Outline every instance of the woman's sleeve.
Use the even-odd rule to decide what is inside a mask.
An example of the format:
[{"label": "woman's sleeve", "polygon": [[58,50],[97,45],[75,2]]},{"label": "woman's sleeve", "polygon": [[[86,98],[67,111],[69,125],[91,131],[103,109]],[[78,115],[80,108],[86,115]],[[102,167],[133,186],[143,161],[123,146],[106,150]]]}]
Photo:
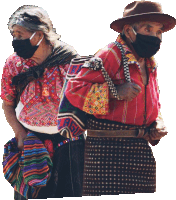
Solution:
[{"label": "woman's sleeve", "polygon": [[14,101],[16,98],[16,90],[15,86],[12,86],[12,80],[13,76],[10,69],[10,63],[7,61],[3,69],[3,72],[1,82],[1,99],[8,102],[14,102]]}]

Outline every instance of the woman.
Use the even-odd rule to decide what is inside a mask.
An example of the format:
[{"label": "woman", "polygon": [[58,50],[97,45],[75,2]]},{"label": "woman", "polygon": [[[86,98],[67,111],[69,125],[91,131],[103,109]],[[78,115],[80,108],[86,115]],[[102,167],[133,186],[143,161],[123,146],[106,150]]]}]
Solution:
[{"label": "woman", "polygon": [[[8,122],[14,131],[17,144],[19,150],[23,151],[23,145],[29,132],[34,133],[37,138],[42,141],[48,151],[53,163],[51,176],[46,186],[40,190],[36,198],[40,198],[72,196],[81,196],[84,140],[83,135],[75,141],[67,140],[58,134],[57,125],[57,115],[61,92],[64,81],[71,59],[79,56],[72,47],[59,40],[60,36],[55,32],[51,21],[46,11],[36,6],[22,6],[12,15],[8,25],[13,37],[13,45],[15,53],[8,58],[3,69],[1,95],[3,102],[3,107],[6,118]],[[19,199],[32,198],[31,193],[32,189],[29,189],[26,197],[20,192],[15,191],[15,199]]]}]

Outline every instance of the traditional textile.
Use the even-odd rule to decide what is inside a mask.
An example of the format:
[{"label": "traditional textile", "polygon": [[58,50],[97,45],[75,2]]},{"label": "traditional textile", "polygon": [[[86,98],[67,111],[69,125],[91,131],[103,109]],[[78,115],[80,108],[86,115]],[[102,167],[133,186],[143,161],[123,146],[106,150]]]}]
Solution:
[{"label": "traditional textile", "polygon": [[[131,125],[123,124],[118,122],[114,122],[109,120],[103,119],[98,119],[92,116],[89,116],[87,119],[86,128],[92,130],[105,130],[109,131],[114,130],[140,130],[145,129],[144,135],[145,134],[146,134],[150,135],[150,131],[154,129],[153,126],[153,125],[155,122],[150,126],[146,127],[145,125],[141,126]],[[160,139],[153,140],[148,137],[147,139],[149,143],[153,146],[157,145],[159,143]],[[158,123],[158,127],[160,127],[162,129],[166,129],[165,125],[160,123],[164,121],[161,119],[160,118],[159,122],[155,121]],[[159,119],[160,117],[160,113],[158,118]]]},{"label": "traditional textile", "polygon": [[100,85],[98,84],[94,84],[91,89],[88,93],[83,107],[83,111],[90,114],[95,114],[106,115],[108,113],[109,109],[108,104],[109,106],[109,98],[106,97],[109,97],[109,90],[107,84],[108,83],[105,83]]},{"label": "traditional textile", "polygon": [[145,125],[143,126],[130,125],[124,124],[117,122],[110,121],[105,119],[98,119],[93,116],[90,116],[87,120],[86,127],[87,129],[94,130],[108,130],[106,131],[111,130],[127,130],[142,129],[146,129],[147,127]]},{"label": "traditional textile", "polygon": [[83,172],[84,160],[84,139],[80,139],[78,140],[72,141],[65,144],[59,147],[55,150],[55,153],[53,159],[53,165],[52,174],[46,188],[41,189],[37,198],[43,198],[41,199],[52,198],[74,197],[81,197],[82,195]]},{"label": "traditional textile", "polygon": [[[101,59],[95,58],[93,56],[90,56],[86,57],[82,57],[78,59],[73,59],[69,68],[66,79],[63,89],[62,94],[63,92],[63,97],[61,100],[59,112],[58,117],[58,129],[61,133],[61,135],[63,135],[68,138],[77,136],[83,132],[85,128],[85,123],[87,118],[87,114],[85,113],[94,114],[101,114],[105,115],[108,111],[109,110],[108,105],[109,93],[109,89],[113,92],[115,89],[114,85],[106,71],[102,65],[102,61]],[[101,69],[103,74],[106,81],[106,83],[102,84],[95,84],[92,88],[87,97],[85,101],[85,105],[84,106],[83,111],[77,108],[70,104],[70,103],[67,99],[64,92],[67,87],[67,83],[70,79],[74,79],[75,75],[80,71],[82,67],[84,67],[96,70]]]},{"label": "traditional textile", "polygon": [[[20,101],[16,109],[17,118],[23,126],[30,130],[38,132],[45,133],[53,134],[58,132],[57,127],[57,122],[58,106],[60,102],[60,96],[67,70],[68,70],[69,64],[63,65],[57,65],[58,56],[55,52],[53,55],[52,64],[47,64],[51,67],[45,68],[42,78],[39,73],[39,78],[32,81],[27,85],[21,95]],[[4,67],[2,78],[1,98],[6,101],[10,102],[14,102],[16,100],[17,96],[16,86],[12,86],[12,80],[15,76],[17,84],[23,84],[23,81],[25,81],[25,75],[26,71],[31,70],[28,72],[34,73],[32,69],[36,67],[37,63],[36,63],[30,59],[25,59],[21,58],[14,53],[13,55],[8,58]],[[59,59],[64,62],[69,60],[63,57],[65,50],[63,49],[62,55]]]},{"label": "traditional textile", "polygon": [[[139,95],[131,101],[118,100],[114,98],[109,100],[109,110],[108,114],[104,115],[94,114],[95,117],[101,119],[105,119],[118,122],[125,124],[138,125],[145,125],[149,126],[156,120],[160,107],[158,86],[156,76],[157,76],[156,65],[152,58],[146,61],[149,77],[149,82],[147,86],[144,85],[142,80],[141,71],[139,64],[133,55],[131,51],[127,46],[120,36],[116,40],[123,46],[128,62],[131,80],[132,82],[137,84],[141,87],[141,91]],[[65,91],[65,95],[69,102],[74,106],[82,110],[85,105],[86,101],[85,100],[94,84],[103,84],[105,81],[103,76],[100,70],[95,71],[87,68],[82,68],[78,75],[73,79],[69,80]],[[106,47],[98,52],[95,56],[101,58],[103,62],[104,67],[110,76],[113,81],[115,85],[122,84],[126,82],[123,65],[121,62],[121,53],[119,49],[115,43],[111,43]]]},{"label": "traditional textile", "polygon": [[43,71],[44,73],[45,68],[49,68],[55,65],[61,65],[70,64],[70,61],[74,58],[78,57],[78,55],[76,51],[70,46],[61,41],[57,41],[52,53],[48,56],[46,60],[40,65],[30,68],[24,72],[21,73],[16,75],[12,80],[12,84],[17,86],[22,85],[20,86],[25,85],[25,86],[31,81],[37,79],[43,76]]},{"label": "traditional textile", "polygon": [[124,194],[145,193],[151,193],[155,192],[156,188],[156,164],[151,149],[148,145],[147,141],[142,139],[128,138],[97,138],[87,137],[85,147],[85,160],[84,167],[83,190],[83,196],[89,196],[112,195]]},{"label": "traditional textile", "polygon": [[[46,141],[50,141],[53,145],[54,149],[54,153],[52,161],[53,163],[52,171],[51,176],[46,186],[46,187],[41,188],[36,198],[39,199],[53,198],[72,197],[78,197],[82,196],[82,188],[83,174],[84,152],[84,135],[79,136],[79,138],[71,139],[66,139],[59,134],[60,133],[54,134],[35,133],[36,136],[45,144]],[[23,200],[23,199],[21,195],[17,193],[15,193],[15,200]],[[32,198],[29,193],[29,199]]]},{"label": "traditional textile", "polygon": [[90,57],[80,57],[82,58],[72,60],[69,69],[67,73],[66,80],[63,87],[62,93],[62,97],[59,108],[58,121],[58,130],[60,133],[62,135],[67,138],[73,138],[81,134],[85,129],[86,117],[86,113],[79,109],[73,106],[67,99],[64,92],[67,86],[67,82],[71,79],[75,79],[73,78],[78,74],[81,69],[83,64],[91,58],[93,56],[88,56]]},{"label": "traditional textile", "polygon": [[79,140],[83,139],[83,136],[77,136],[79,137],[70,138],[65,140],[57,145],[57,147],[59,147],[70,142]]},{"label": "traditional textile", "polygon": [[14,138],[6,144],[4,148],[3,165],[3,170],[5,178],[9,181],[16,191],[18,192],[26,198],[28,198],[29,187],[30,189],[31,187],[30,191],[32,195],[32,198],[35,198],[41,188],[42,187],[46,186],[48,179],[50,178],[52,166],[53,165],[50,157],[48,152],[42,142],[32,133],[28,133],[27,137],[24,141],[24,148],[22,152],[20,152],[17,148],[17,143],[15,138]]}]

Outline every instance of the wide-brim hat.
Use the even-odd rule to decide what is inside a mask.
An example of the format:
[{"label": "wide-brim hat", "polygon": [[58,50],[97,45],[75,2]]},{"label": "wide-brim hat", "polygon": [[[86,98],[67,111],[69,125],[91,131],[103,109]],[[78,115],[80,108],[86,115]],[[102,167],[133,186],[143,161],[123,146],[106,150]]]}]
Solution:
[{"label": "wide-brim hat", "polygon": [[176,24],[176,19],[173,17],[167,14],[164,14],[163,12],[160,4],[155,2],[147,1],[134,1],[126,6],[124,10],[123,17],[116,20],[111,23],[110,27],[114,30],[120,33],[122,32],[124,25],[131,24],[133,24],[137,22],[146,21],[157,22],[163,24],[163,32],[165,32],[171,30]]}]

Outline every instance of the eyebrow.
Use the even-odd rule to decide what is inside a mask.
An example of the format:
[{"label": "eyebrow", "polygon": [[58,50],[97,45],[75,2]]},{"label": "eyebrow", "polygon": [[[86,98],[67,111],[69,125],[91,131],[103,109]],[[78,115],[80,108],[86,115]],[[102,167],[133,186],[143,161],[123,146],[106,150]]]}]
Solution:
[{"label": "eyebrow", "polygon": [[21,34],[21,32],[19,31],[13,31],[12,29],[11,34],[13,35],[15,33]]},{"label": "eyebrow", "polygon": [[[150,26],[152,25],[145,23],[147,24],[143,24],[139,27],[141,28],[145,26],[147,26],[147,28],[152,28],[154,26]],[[159,29],[163,31],[164,30],[164,26],[163,26],[160,28]]]}]

